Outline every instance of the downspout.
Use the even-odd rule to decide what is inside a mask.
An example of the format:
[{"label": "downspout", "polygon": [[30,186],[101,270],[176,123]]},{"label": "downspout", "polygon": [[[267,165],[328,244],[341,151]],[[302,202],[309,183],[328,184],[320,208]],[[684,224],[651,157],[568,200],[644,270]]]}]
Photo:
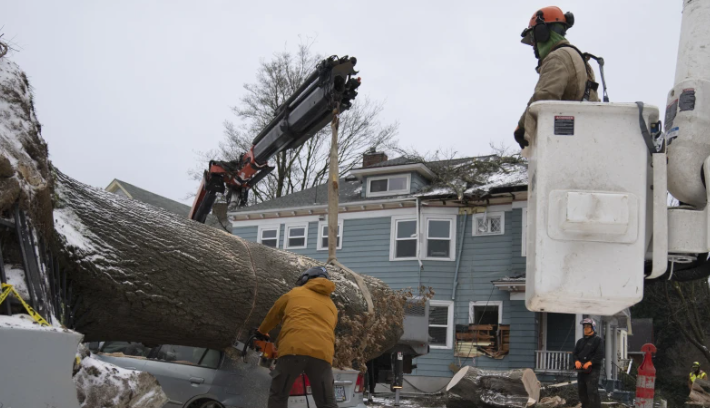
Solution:
[{"label": "downspout", "polygon": [[422,287],[421,274],[423,268],[423,264],[421,260],[421,227],[420,229],[421,208],[420,203],[422,198],[416,197],[416,210],[417,214],[416,225],[417,247],[416,257],[418,264],[418,288],[420,292]]},{"label": "downspout", "polygon": [[463,248],[465,237],[466,236],[465,232],[467,221],[468,212],[464,212],[464,214],[461,231],[461,236],[459,240],[459,248],[456,261],[455,274],[452,287],[452,295],[451,299],[455,300],[458,283],[458,277]]}]

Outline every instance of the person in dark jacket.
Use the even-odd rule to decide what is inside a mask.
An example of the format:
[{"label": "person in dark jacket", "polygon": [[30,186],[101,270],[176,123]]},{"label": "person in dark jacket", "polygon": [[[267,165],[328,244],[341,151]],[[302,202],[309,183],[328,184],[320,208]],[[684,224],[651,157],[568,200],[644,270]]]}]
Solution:
[{"label": "person in dark jacket", "polygon": [[579,398],[583,408],[601,408],[601,400],[598,390],[598,386],[602,364],[604,357],[604,344],[602,338],[596,334],[596,322],[590,318],[585,318],[579,323],[583,325],[584,331],[584,337],[579,340],[576,344],[573,355],[575,360],[575,367],[578,371],[578,388]]}]

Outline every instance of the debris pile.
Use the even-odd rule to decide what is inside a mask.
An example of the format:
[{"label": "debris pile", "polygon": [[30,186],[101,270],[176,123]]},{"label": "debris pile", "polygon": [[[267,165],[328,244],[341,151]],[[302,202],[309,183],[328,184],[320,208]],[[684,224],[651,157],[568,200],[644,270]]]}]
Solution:
[{"label": "debris pile", "polygon": [[484,370],[469,366],[465,366],[458,371],[446,387],[446,408],[467,408],[471,407],[492,408],[524,408],[535,405],[540,399],[540,384],[533,370],[529,369],[516,369],[504,371]]}]

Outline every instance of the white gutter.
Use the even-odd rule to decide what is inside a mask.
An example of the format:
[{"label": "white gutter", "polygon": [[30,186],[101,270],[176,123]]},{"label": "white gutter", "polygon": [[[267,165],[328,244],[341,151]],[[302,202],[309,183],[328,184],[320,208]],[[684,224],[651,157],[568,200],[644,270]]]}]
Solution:
[{"label": "white gutter", "polygon": [[[314,205],[295,207],[277,208],[249,211],[238,211],[228,212],[228,216],[235,216],[246,215],[290,212],[311,210],[320,209],[327,209],[327,204],[321,205]],[[412,201],[417,200],[414,198],[400,198],[396,199],[389,199],[377,200],[359,201],[343,203],[339,204],[339,208],[344,207],[372,205]]]}]

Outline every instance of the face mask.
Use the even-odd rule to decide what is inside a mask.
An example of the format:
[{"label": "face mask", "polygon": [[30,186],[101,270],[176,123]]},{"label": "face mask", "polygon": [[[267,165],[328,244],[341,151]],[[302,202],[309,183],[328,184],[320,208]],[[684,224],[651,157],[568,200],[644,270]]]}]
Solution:
[{"label": "face mask", "polygon": [[593,334],[594,332],[592,328],[590,327],[584,327],[584,334],[585,336],[589,336]]}]

